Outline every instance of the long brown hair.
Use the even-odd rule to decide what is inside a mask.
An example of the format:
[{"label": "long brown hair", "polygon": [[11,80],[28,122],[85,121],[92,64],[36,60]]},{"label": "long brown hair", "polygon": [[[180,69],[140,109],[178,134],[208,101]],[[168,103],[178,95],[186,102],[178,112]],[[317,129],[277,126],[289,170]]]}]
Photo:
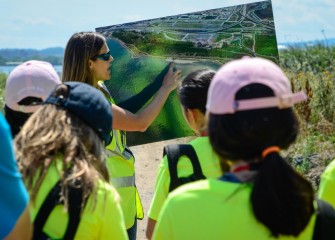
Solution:
[{"label": "long brown hair", "polygon": [[[109,181],[109,175],[104,160],[104,147],[101,140],[93,129],[76,116],[69,112],[57,106],[48,104],[42,106],[30,117],[17,136],[14,142],[16,155],[23,178],[30,193],[31,198],[34,203],[40,187],[51,164],[56,161],[62,161],[62,170],[60,174],[62,190],[61,198],[64,199],[66,209],[68,205],[67,193],[69,186],[79,187],[83,189],[83,198],[86,199],[96,188],[97,180],[101,179],[107,182]],[[80,179],[79,186],[77,180]]]},{"label": "long brown hair", "polygon": [[71,81],[83,82],[88,84],[92,86],[94,85],[94,78],[92,73],[89,67],[89,60],[93,57],[99,54],[100,49],[102,48],[106,41],[104,37],[100,34],[95,32],[79,32],[72,35],[67,44],[65,50],[64,55],[62,75],[62,82]]}]

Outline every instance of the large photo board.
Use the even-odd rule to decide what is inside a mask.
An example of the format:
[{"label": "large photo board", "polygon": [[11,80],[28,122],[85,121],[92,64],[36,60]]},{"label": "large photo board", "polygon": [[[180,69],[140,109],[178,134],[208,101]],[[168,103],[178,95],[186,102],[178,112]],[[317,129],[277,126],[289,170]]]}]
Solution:
[{"label": "large photo board", "polygon": [[[116,104],[132,112],[137,112],[147,104],[160,87],[164,76],[171,61],[176,62],[176,68],[181,70],[183,76],[197,69],[207,68],[216,70],[223,64],[231,60],[247,56],[253,57],[257,56],[266,58],[278,63],[278,53],[274,21],[271,1],[263,1],[253,3],[178,15],[96,28],[97,32],[101,33],[106,37],[108,46],[114,58],[111,70],[111,79],[105,82],[114,99]],[[176,91],[173,91],[170,95],[162,110],[154,122],[144,133],[136,132],[127,132],[128,146],[136,145],[176,138],[194,135],[184,119]]]}]

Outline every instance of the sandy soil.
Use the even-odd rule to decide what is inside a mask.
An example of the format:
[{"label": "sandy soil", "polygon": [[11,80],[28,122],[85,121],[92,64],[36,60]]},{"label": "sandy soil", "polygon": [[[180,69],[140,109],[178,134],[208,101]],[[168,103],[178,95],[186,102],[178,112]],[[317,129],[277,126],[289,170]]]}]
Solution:
[{"label": "sandy soil", "polygon": [[146,239],[145,234],[146,227],[147,221],[147,214],[153,194],[158,165],[162,159],[163,147],[168,144],[183,143],[189,142],[192,138],[183,138],[179,139],[176,139],[165,141],[142,145],[131,147],[136,159],[135,165],[136,177],[136,184],[138,188],[141,198],[144,210],[144,219],[138,221],[137,234],[137,239],[142,240]]}]

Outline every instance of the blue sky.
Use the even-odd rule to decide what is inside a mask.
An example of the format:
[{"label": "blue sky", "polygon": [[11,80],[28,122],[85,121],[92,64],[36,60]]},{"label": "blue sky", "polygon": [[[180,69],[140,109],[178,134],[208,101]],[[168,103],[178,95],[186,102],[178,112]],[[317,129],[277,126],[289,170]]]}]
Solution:
[{"label": "blue sky", "polygon": [[[96,27],[99,27],[129,22],[185,13],[241,4],[258,1],[256,0],[167,0],[163,1],[155,0],[120,0],[116,1],[112,0],[59,0],[55,1],[45,0],[5,0],[1,2],[0,19],[0,27],[1,31],[0,40],[0,48],[32,48],[41,49],[49,47],[65,47],[67,41],[72,34],[79,31],[94,31]],[[320,39],[335,37],[335,24],[332,24],[335,13],[335,0],[272,0],[277,38],[278,42],[297,42]]]}]

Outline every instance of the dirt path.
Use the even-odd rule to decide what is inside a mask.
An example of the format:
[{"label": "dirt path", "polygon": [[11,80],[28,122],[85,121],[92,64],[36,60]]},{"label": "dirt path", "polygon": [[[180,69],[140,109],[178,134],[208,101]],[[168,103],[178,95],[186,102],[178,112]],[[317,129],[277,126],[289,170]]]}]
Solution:
[{"label": "dirt path", "polygon": [[143,220],[138,221],[137,234],[137,240],[146,240],[145,233],[147,221],[147,214],[153,194],[155,182],[157,171],[158,166],[162,158],[163,147],[168,144],[181,143],[185,143],[190,141],[190,138],[181,138],[172,140],[159,142],[131,147],[136,159],[135,165],[136,177],[136,184],[139,190],[144,210],[144,214],[145,216]]}]

